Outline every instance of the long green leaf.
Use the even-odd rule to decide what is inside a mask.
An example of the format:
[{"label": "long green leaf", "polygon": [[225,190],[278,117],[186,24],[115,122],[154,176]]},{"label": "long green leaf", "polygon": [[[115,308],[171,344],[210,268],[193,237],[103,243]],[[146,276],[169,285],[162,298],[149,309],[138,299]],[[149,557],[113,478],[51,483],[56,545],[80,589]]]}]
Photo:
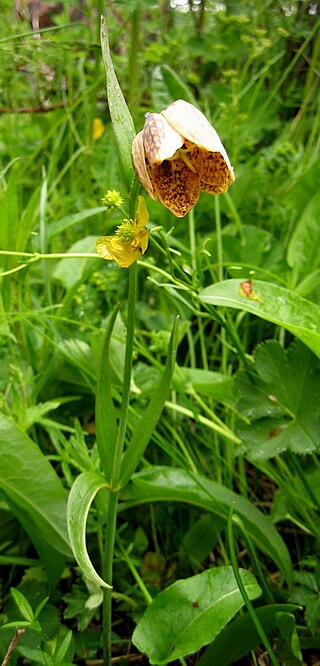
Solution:
[{"label": "long green leaf", "polygon": [[103,587],[110,588],[111,586],[100,577],[94,568],[90,560],[86,547],[86,525],[88,513],[92,502],[99,490],[108,487],[105,479],[94,472],[89,471],[81,474],[75,481],[72,487],[69,495],[67,511],[68,526],[71,545],[75,557],[84,575],[98,585]]},{"label": "long green leaf", "polygon": [[[247,613],[233,620],[216,638],[203,655],[198,663],[198,666],[211,666],[214,664],[221,666],[226,666],[239,660],[252,650],[259,646],[261,640],[250,615]],[[293,604],[272,604],[254,609],[266,634],[268,635],[277,628],[277,615],[279,612],[286,613],[291,613],[300,608]]]},{"label": "long green leaf", "polygon": [[[231,567],[216,567],[187,579],[178,581],[159,594],[148,607],[133,634],[133,642],[141,652],[146,652],[151,664],[166,664],[180,658],[198,651],[202,646],[208,644],[223,628],[243,605],[244,601],[240,592]],[[250,599],[256,598],[261,595],[261,590],[254,577],[249,571],[241,571],[241,578]]]},{"label": "long green leaf", "polygon": [[45,546],[55,550],[55,557],[57,557],[57,552],[70,557],[72,553],[70,548],[67,530],[66,511],[67,500],[66,493],[59,478],[49,462],[36,445],[18,426],[4,415],[0,413],[0,489],[14,514],[22,524],[41,556]]},{"label": "long green leaf", "polygon": [[117,425],[111,387],[110,343],[112,334],[119,308],[118,306],[114,311],[109,320],[102,346],[99,363],[96,403],[96,438],[98,450],[103,471],[107,482],[111,482],[112,477],[117,434]]},{"label": "long green leaf", "polygon": [[247,296],[241,280],[232,279],[211,285],[201,292],[199,298],[203,302],[224,307],[230,307],[251,313],[285,328],[301,340],[320,357],[320,311],[318,306],[287,289],[273,284],[257,280],[253,280]]},{"label": "long green leaf", "polygon": [[178,340],[178,317],[174,324],[171,335],[165,369],[160,383],[156,388],[149,404],[138,424],[122,460],[120,482],[122,487],[127,484],[140,461],[153,433],[164,406],[170,386],[171,379],[175,368],[176,355]]},{"label": "long green leaf", "polygon": [[134,124],[115,73],[110,52],[107,27],[105,18],[101,16],[101,42],[103,59],[106,73],[107,95],[110,114],[117,146],[119,162],[125,186],[129,193],[134,179],[134,171],[131,156],[131,148],[135,133]]},{"label": "long green leaf", "polygon": [[320,227],[319,223],[320,213],[320,200],[318,191],[313,197],[304,210],[299,220],[296,225],[291,239],[288,248],[287,256],[288,264],[293,268],[295,273],[302,276],[308,275],[319,267],[320,259]]},{"label": "long green leaf", "polygon": [[124,503],[123,508],[131,507],[139,504],[159,501],[182,502],[194,505],[213,513],[227,521],[231,503],[234,503],[234,511],[242,520],[249,536],[257,547],[271,558],[277,565],[290,585],[292,578],[292,567],[289,553],[281,537],[269,519],[246,499],[223,486],[206,478],[182,469],[162,466],[156,466],[142,471],[134,475],[130,484],[121,493]]}]

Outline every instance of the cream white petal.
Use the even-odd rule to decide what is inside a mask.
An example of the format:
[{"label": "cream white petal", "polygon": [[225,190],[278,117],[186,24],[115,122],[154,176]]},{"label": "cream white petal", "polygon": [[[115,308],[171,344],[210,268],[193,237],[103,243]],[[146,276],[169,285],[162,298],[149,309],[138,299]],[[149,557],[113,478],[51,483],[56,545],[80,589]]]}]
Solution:
[{"label": "cream white petal", "polygon": [[154,191],[152,184],[149,177],[146,165],[143,138],[143,130],[136,135],[136,136],[133,142],[132,147],[132,157],[133,163],[140,181],[147,192],[152,199],[156,200],[157,196]]},{"label": "cream white petal", "polygon": [[143,131],[143,139],[146,156],[152,166],[154,163],[161,163],[165,160],[171,158],[183,144],[184,140],[183,136],[176,131],[172,127],[161,114],[153,113],[147,113]]},{"label": "cream white petal", "polygon": [[182,135],[186,139],[200,147],[204,148],[210,152],[219,152],[223,157],[229,170],[233,173],[228,156],[218,134],[208,121],[201,111],[189,103],[183,100],[177,100],[171,104],[164,110],[161,113],[174,130]]}]

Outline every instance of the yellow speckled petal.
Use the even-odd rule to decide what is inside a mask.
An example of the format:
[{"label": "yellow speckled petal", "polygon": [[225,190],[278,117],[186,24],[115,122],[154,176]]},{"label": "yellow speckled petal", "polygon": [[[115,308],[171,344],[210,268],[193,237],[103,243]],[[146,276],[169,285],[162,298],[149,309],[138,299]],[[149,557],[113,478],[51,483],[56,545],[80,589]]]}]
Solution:
[{"label": "yellow speckled petal", "polygon": [[133,163],[139,179],[151,198],[155,200],[157,197],[155,193],[146,168],[145,156],[143,140],[143,133],[141,130],[136,136],[133,142],[132,147],[132,157]]},{"label": "yellow speckled petal", "polygon": [[176,217],[184,217],[192,208],[196,203],[198,199],[200,190],[200,176],[198,172],[194,172],[190,170],[182,158],[172,160],[166,160],[159,165],[154,165],[151,170],[154,189],[163,205],[169,209]]},{"label": "yellow speckled petal", "polygon": [[220,194],[226,191],[228,188],[235,180],[233,170],[228,165],[220,152],[209,152],[202,150],[203,155],[202,159],[200,175],[201,181],[201,190],[205,191],[212,194]]},{"label": "yellow speckled petal", "polygon": [[145,154],[150,164],[160,163],[166,159],[171,158],[179,148],[183,145],[184,141],[183,137],[177,132],[175,131],[161,114],[153,113],[147,113],[143,131],[143,139]]}]

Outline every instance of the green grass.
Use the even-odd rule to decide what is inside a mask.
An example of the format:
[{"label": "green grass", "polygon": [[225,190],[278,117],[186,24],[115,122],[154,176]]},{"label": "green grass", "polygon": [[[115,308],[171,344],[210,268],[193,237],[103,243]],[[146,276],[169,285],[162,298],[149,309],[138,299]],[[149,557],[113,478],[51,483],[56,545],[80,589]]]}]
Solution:
[{"label": "green grass", "polygon": [[[76,479],[90,478],[94,490],[107,479],[90,506],[86,526],[86,542],[91,564],[102,577],[113,571],[112,657],[136,652],[136,663],[152,664],[153,645],[141,660],[141,617],[154,617],[151,633],[160,620],[152,603],[148,616],[143,616],[146,606],[166,588],[177,620],[175,642],[188,621],[171,585],[193,586],[193,576],[231,564],[252,571],[262,591],[261,597],[241,596],[234,620],[230,614],[218,641],[201,627],[202,651],[191,654],[193,646],[173,663],[208,664],[213,658],[225,663],[254,664],[267,646],[274,664],[312,664],[319,653],[319,416],[320,386],[318,333],[320,256],[319,247],[319,70],[320,28],[319,9],[314,3],[229,2],[217,11],[214,2],[190,3],[188,11],[170,8],[169,2],[115,2],[108,7],[107,20],[112,60],[137,131],[142,128],[146,111],[160,111],[177,98],[184,98],[202,110],[218,132],[235,169],[236,181],[226,194],[215,197],[202,193],[194,210],[181,220],[146,195],[152,232],[146,254],[138,260],[134,335],[132,291],[128,301],[128,270],[97,257],[94,241],[102,235],[112,235],[125,217],[134,216],[133,203],[139,187],[129,193],[130,166],[123,151],[119,166],[117,146],[129,136],[114,131],[115,114],[107,96],[99,38],[102,7],[90,0],[77,20],[68,1],[37,40],[26,16],[18,19],[8,1],[2,12],[0,111],[0,411],[0,570],[1,574],[0,663],[18,626],[25,627],[9,663],[67,664],[102,658],[103,593],[96,580],[83,578],[70,550],[66,514],[67,496]],[[114,551],[105,544],[106,533],[113,540],[111,522],[106,520],[109,491],[114,482],[120,492]],[[119,426],[116,475],[108,477],[109,439]],[[118,190],[124,200],[123,209],[102,207],[101,200],[107,190]],[[246,626],[246,654],[231,652],[241,633]],[[101,357],[104,336],[116,307],[120,309]],[[78,505],[80,537],[89,504]],[[93,119],[103,121],[103,135],[94,138]],[[140,638],[136,648],[130,642],[136,624]],[[180,328],[168,342],[177,315]],[[125,456],[121,468],[119,454],[124,438]],[[19,589],[31,608],[10,588]],[[50,596],[42,611],[38,603]]]}]

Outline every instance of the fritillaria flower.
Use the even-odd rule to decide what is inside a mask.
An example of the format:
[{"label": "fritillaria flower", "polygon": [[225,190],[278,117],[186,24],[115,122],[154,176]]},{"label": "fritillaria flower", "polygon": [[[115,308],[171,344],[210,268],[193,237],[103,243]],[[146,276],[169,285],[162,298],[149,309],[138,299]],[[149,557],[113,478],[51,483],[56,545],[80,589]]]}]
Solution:
[{"label": "fritillaria flower", "polygon": [[106,236],[99,238],[96,242],[96,251],[103,259],[116,261],[120,267],[126,268],[132,265],[146,250],[148,246],[148,231],[146,228],[149,218],[148,210],[144,198],[139,195],[137,211],[134,220],[130,219],[124,219],[121,225],[118,226],[114,236]]},{"label": "fritillaria flower", "polygon": [[144,128],[134,139],[132,147],[132,158],[138,177],[152,199],[158,199],[177,217],[184,217],[197,202],[201,190],[213,194],[219,194],[225,192],[235,179],[227,154],[217,133],[202,113],[191,104],[182,100],[177,100],[160,113],[147,113]]}]

